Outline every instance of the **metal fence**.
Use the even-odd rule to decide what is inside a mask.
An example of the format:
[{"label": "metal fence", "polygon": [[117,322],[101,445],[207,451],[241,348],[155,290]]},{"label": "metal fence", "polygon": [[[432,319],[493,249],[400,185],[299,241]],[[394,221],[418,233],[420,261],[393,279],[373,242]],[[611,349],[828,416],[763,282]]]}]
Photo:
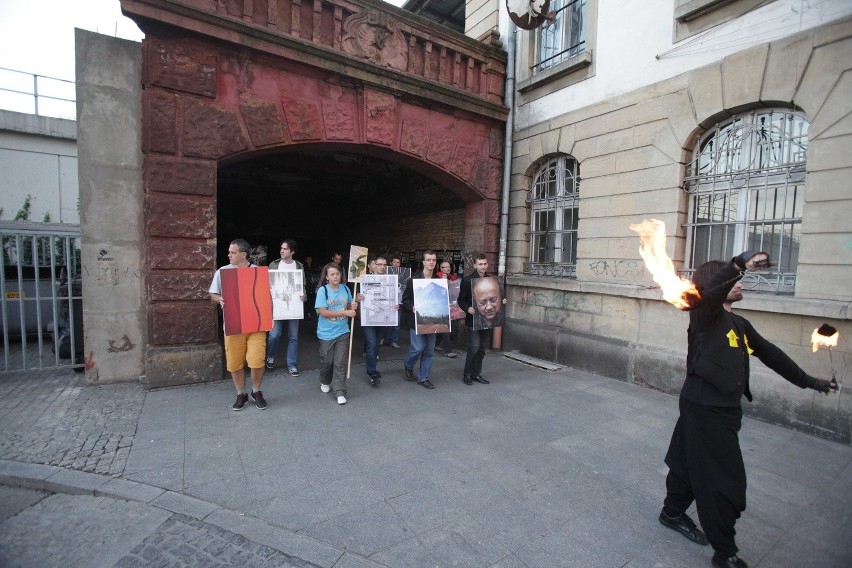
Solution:
[{"label": "metal fence", "polygon": [[0,223],[0,240],[2,247],[0,254],[0,318],[2,322],[2,352],[0,356],[0,372],[66,366],[83,371],[82,295],[79,226],[15,221]]},{"label": "metal fence", "polygon": [[72,120],[76,120],[76,83],[72,81],[0,67],[0,108],[22,113]]}]

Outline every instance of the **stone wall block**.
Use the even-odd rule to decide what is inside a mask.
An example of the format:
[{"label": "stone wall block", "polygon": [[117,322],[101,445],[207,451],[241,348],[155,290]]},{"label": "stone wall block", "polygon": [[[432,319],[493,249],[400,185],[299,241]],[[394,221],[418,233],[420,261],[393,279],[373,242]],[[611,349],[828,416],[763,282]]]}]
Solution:
[{"label": "stone wall block", "polygon": [[543,154],[546,155],[556,154],[559,150],[560,144],[560,130],[556,129],[547,132],[541,135],[541,142]]},{"label": "stone wall block", "polygon": [[733,112],[737,112],[742,108],[753,104],[760,99],[769,48],[767,43],[727,56],[722,63],[722,77],[724,104],[724,108]]},{"label": "stone wall block", "polygon": [[429,134],[429,124],[424,120],[406,118],[403,121],[400,142],[400,149],[405,152],[421,157],[425,156],[428,144]]},{"label": "stone wall block", "polygon": [[810,203],[818,201],[829,201],[844,200],[849,198],[848,180],[852,178],[852,168],[840,168],[842,169],[812,171],[808,171],[806,179],[806,203]]},{"label": "stone wall block", "polygon": [[663,102],[664,108],[668,108],[669,123],[679,146],[683,147],[696,131],[699,125],[695,116],[695,112],[688,91],[679,91],[665,97]]},{"label": "stone wall block", "polygon": [[169,154],[175,154],[177,149],[176,126],[176,118],[177,100],[175,95],[159,91],[146,90],[143,94],[143,120],[147,127],[143,129],[144,134],[143,143],[145,153],[155,152]]},{"label": "stone wall block", "polygon": [[396,147],[398,118],[398,100],[393,96],[385,93],[364,89],[366,137],[367,141],[391,147]]},{"label": "stone wall block", "polygon": [[602,155],[619,152],[632,148],[634,146],[633,133],[632,129],[626,129],[605,134],[595,138],[595,155]]},{"label": "stone wall block", "polygon": [[208,301],[184,302],[156,303],[150,306],[150,333],[151,343],[158,346],[209,343],[216,341],[217,335],[217,319],[214,305]]},{"label": "stone wall block", "polygon": [[218,159],[248,149],[249,145],[241,129],[240,124],[235,114],[229,109],[210,104],[205,104],[198,99],[185,99],[184,108],[183,133],[183,155],[213,159]]},{"label": "stone wall block", "polygon": [[812,140],[817,138],[824,137],[828,138],[852,134],[852,73],[847,72],[842,75],[832,89],[820,111],[811,120],[808,135]]},{"label": "stone wall block", "polygon": [[587,333],[591,332],[593,324],[593,316],[589,314],[560,309],[546,308],[544,314],[544,319],[542,323],[545,325],[563,329],[569,329],[574,332]]},{"label": "stone wall block", "polygon": [[813,35],[808,33],[775,41],[770,44],[761,96],[761,101],[792,101],[794,94],[811,54]]},{"label": "stone wall block", "polygon": [[282,118],[275,102],[248,98],[242,98],[239,103],[240,112],[254,146],[259,147],[285,143],[285,138]]},{"label": "stone wall block", "polygon": [[849,282],[852,282],[852,265],[809,265],[800,263],[797,270],[796,295],[807,298],[849,301]]},{"label": "stone wall block", "polygon": [[560,128],[559,144],[558,145],[557,151],[564,154],[573,155],[573,150],[575,142],[575,129],[573,124]]},{"label": "stone wall block", "polygon": [[147,242],[148,265],[151,270],[159,270],[190,269],[208,271],[208,286],[211,280],[215,270],[216,252],[214,243],[209,241],[193,241],[183,238],[171,239],[149,238]]},{"label": "stone wall block", "polygon": [[631,342],[635,342],[638,336],[637,321],[616,316],[614,317],[607,313],[590,316],[592,321],[590,332],[595,335],[612,339],[617,339]]},{"label": "stone wall block", "polygon": [[672,161],[680,161],[683,150],[683,144],[678,142],[675,138],[667,119],[637,126],[634,130],[634,143],[636,147],[648,146],[651,145],[655,147]]},{"label": "stone wall block", "polygon": [[826,138],[812,139],[809,144],[808,149],[807,163],[808,171],[832,170],[852,167],[852,154],[849,150],[852,145],[852,136],[846,136],[837,138]]},{"label": "stone wall block", "polygon": [[489,156],[495,159],[502,160],[504,151],[504,128],[490,128],[488,132]]},{"label": "stone wall block", "polygon": [[689,73],[689,95],[694,105],[697,122],[704,128],[708,128],[713,125],[709,120],[717,115],[725,109],[725,101],[723,93],[722,72],[722,64],[713,64]]},{"label": "stone wall block", "polygon": [[325,127],[325,137],[329,140],[339,140],[354,141],[357,137],[357,116],[354,104],[344,102],[322,101],[323,120]]},{"label": "stone wall block", "polygon": [[451,164],[451,171],[460,178],[467,181],[471,179],[477,164],[478,159],[480,155],[479,147],[475,144],[475,140],[470,142],[459,142],[456,146],[452,163]]},{"label": "stone wall block", "polygon": [[149,300],[153,302],[206,300],[210,297],[208,291],[212,278],[210,272],[193,272],[189,273],[167,272],[165,273],[152,273],[148,279]]},{"label": "stone wall block", "polygon": [[802,79],[801,84],[795,95],[795,103],[804,110],[808,117],[815,117],[819,112],[837,80],[839,75],[849,67],[849,55],[852,51],[852,37],[844,40],[815,49]]},{"label": "stone wall block", "polygon": [[146,379],[149,388],[157,388],[161,387],[221,380],[223,376],[223,351],[221,346],[217,343],[200,345],[190,345],[179,347],[149,347],[146,351],[145,357]]},{"label": "stone wall block", "polygon": [[321,122],[321,114],[316,102],[286,96],[282,96],[282,103],[286,120],[286,124],[291,140],[296,141],[318,140],[322,139],[323,129]]},{"label": "stone wall block", "polygon": [[561,309],[566,306],[564,301],[566,293],[558,290],[534,288],[523,289],[521,296],[521,303],[529,305],[541,306],[547,308]]},{"label": "stone wall block", "polygon": [[670,156],[663,153],[656,146],[646,146],[637,148],[628,149],[616,155],[616,171],[620,172],[633,171],[653,167],[671,165],[676,162]]},{"label": "stone wall block", "polygon": [[485,198],[490,199],[495,199],[499,198],[501,192],[502,172],[502,167],[499,161],[480,159],[477,164],[470,184]]},{"label": "stone wall block", "polygon": [[451,162],[459,136],[459,124],[453,123],[448,128],[437,129],[430,132],[426,159],[444,169],[449,171],[451,167]]},{"label": "stone wall block", "polygon": [[217,95],[216,75],[218,57],[214,54],[190,45],[181,44],[149,36],[143,45],[143,75],[145,84],[156,85],[169,89],[212,98]]},{"label": "stone wall block", "polygon": [[150,237],[167,237],[211,239],[215,237],[216,211],[215,201],[199,198],[189,199],[158,194],[153,194],[146,197],[146,235]]},{"label": "stone wall block", "polygon": [[145,188],[147,193],[154,192],[212,196],[216,194],[217,182],[217,164],[213,161],[179,160],[162,158],[155,155],[150,155],[146,158],[145,173]]}]

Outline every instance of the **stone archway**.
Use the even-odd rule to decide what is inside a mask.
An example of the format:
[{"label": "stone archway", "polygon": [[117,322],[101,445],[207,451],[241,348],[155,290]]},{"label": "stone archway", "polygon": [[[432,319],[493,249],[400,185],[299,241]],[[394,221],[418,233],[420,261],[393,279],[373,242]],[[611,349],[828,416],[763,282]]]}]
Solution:
[{"label": "stone archway", "polygon": [[[496,257],[498,243],[499,205],[505,111],[500,105],[505,61],[499,51],[403,16],[376,11],[372,5],[335,4],[316,0],[310,25],[292,17],[275,42],[244,22],[259,13],[232,14],[235,4],[254,10],[253,2],[185,2],[198,5],[196,11],[179,10],[167,0],[155,2],[122,0],[122,6],[147,34],[143,46],[142,148],[144,155],[144,215],[148,342],[145,352],[145,373],[151,386],[201,381],[221,376],[221,358],[213,306],[207,300],[206,290],[216,263],[216,175],[218,162],[294,145],[331,144],[375,152],[437,180],[466,203],[466,245]],[[258,14],[268,31],[273,11],[280,16],[280,2]],[[317,54],[316,43],[325,43],[344,54]],[[312,42],[291,39],[312,36]],[[331,19],[322,16],[330,8]]]}]

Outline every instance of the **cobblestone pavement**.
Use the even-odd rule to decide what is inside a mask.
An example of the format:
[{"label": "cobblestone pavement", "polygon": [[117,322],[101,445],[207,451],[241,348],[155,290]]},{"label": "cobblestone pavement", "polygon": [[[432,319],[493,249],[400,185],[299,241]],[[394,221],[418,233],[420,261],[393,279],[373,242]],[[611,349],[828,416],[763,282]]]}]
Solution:
[{"label": "cobblestone pavement", "polygon": [[[54,465],[75,470],[117,476],[124,472],[145,397],[145,388],[140,384],[85,386],[83,375],[66,368],[52,370],[22,371],[0,374],[0,458],[22,462]],[[38,380],[32,380],[35,372]]]},{"label": "cobblestone pavement", "polygon": [[[244,536],[187,516],[142,503],[102,497],[60,494],[0,486],[0,562],[4,567],[69,566],[132,568],[155,566],[199,566],[215,568],[224,566],[310,568],[316,565],[290,556],[271,547],[254,542]],[[34,534],[51,535],[39,540],[39,546],[33,546]]]}]

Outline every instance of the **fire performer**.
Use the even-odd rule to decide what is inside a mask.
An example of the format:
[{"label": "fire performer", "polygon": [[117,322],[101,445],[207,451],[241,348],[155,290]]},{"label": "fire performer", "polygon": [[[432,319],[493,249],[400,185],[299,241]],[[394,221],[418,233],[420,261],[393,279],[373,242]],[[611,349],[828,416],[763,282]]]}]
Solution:
[{"label": "fire performer", "polygon": [[[727,262],[711,261],[699,266],[692,279],[702,298],[691,310],[688,337],[687,374],[679,399],[680,416],[675,426],[665,461],[669,468],[666,484],[667,494],[658,521],[701,545],[711,544],[714,550],[712,566],[728,568],[747,568],[747,564],[737,556],[734,524],[746,507],[746,474],[738,438],[742,417],[741,396],[752,402],[749,386],[749,355],[755,355],[768,367],[795,385],[828,394],[833,389],[829,381],[811,377],[777,347],[762,337],[745,318],[731,312],[732,305],[743,298],[740,280],[746,271],[771,266],[767,253],[747,251]],[[706,537],[686,513],[695,499],[698,517]]]}]

